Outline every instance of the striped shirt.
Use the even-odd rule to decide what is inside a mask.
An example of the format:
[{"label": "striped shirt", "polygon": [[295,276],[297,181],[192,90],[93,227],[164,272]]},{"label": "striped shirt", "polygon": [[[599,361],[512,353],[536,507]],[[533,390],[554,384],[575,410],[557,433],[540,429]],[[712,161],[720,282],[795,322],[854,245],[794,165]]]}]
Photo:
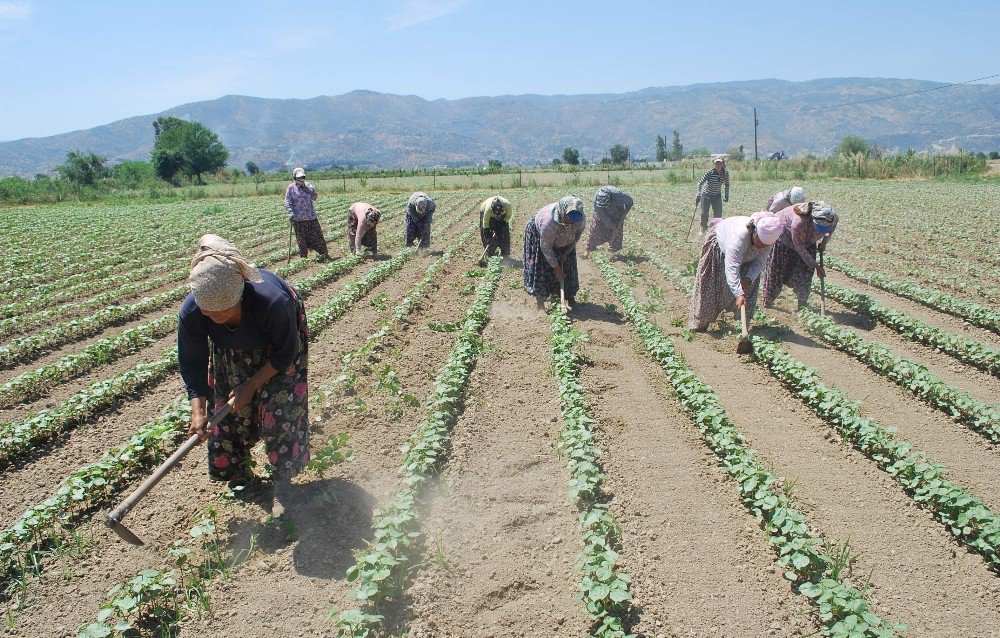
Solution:
[{"label": "striped shirt", "polygon": [[[719,195],[721,191],[721,184],[725,184],[725,199],[729,198],[730,183],[728,170],[724,168],[721,176],[714,167],[705,173],[698,185],[698,193],[711,196]],[[704,189],[701,188],[705,185]]]}]

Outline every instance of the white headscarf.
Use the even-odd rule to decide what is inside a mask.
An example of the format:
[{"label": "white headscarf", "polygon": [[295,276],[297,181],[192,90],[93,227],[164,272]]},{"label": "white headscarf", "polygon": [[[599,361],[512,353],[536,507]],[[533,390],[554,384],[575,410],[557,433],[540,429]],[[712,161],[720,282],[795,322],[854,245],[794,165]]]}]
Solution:
[{"label": "white headscarf", "polygon": [[783,230],[783,226],[779,218],[773,213],[763,211],[752,214],[751,217],[755,227],[757,236],[764,245],[773,245],[779,238]]},{"label": "white headscarf", "polygon": [[230,242],[214,234],[206,234],[199,239],[197,252],[192,261],[189,277],[189,283],[199,309],[211,312],[219,312],[232,307],[239,303],[242,297],[245,280],[256,282],[263,281],[256,266],[245,259],[239,250]]}]

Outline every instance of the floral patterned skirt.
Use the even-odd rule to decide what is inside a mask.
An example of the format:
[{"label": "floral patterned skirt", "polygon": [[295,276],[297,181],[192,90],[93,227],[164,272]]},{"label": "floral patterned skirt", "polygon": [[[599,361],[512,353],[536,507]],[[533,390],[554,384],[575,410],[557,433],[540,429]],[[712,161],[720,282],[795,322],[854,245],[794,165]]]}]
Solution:
[{"label": "floral patterned skirt", "polygon": [[604,243],[608,243],[611,252],[617,252],[622,249],[623,241],[624,218],[621,223],[616,223],[611,220],[601,220],[599,221],[595,213],[591,218],[588,229],[587,250],[593,250]]},{"label": "floral patterned skirt", "polygon": [[[307,371],[308,367],[308,331],[304,306],[296,293],[299,341],[298,355],[287,370],[281,371],[256,392],[249,405],[236,412],[232,412],[210,432],[207,443],[209,474],[215,480],[242,479],[252,473],[251,448],[263,439],[268,462],[275,467],[275,478],[289,478],[299,472],[309,460],[308,403]],[[227,400],[231,390],[254,375],[268,361],[268,350],[223,350],[213,345],[210,361],[209,385],[214,388],[214,409],[218,410]]]},{"label": "floral patterned skirt", "polygon": [[[540,297],[547,297],[553,294],[559,295],[560,286],[554,270],[549,264],[541,250],[539,232],[533,216],[527,223],[524,233],[524,261],[523,266],[524,288],[529,294]],[[564,285],[567,298],[574,298],[579,290],[579,281],[576,250],[575,245],[567,256],[563,266],[565,278]]]},{"label": "floral patterned skirt", "polygon": [[[690,329],[703,330],[724,311],[733,311],[736,322],[740,321],[739,313],[735,303],[736,299],[727,282],[725,274],[725,259],[717,241],[714,224],[710,229],[703,246],[696,274],[688,325]],[[747,314],[749,323],[754,313],[759,289],[759,277],[751,283],[750,290],[746,291]],[[741,268],[741,276],[745,276],[750,264],[744,264]]]},{"label": "floral patterned skirt", "polygon": [[[814,269],[810,269],[794,249],[780,242],[776,242],[763,272],[762,279],[763,297],[762,302],[765,307],[771,307],[779,295],[783,285],[790,286],[797,298],[799,306],[804,306],[808,301]],[[809,250],[810,255],[815,259],[817,251],[816,245],[810,245]]]},{"label": "floral patterned skirt", "polygon": [[429,248],[431,239],[431,225],[433,213],[428,213],[419,219],[412,216],[407,211],[406,218],[406,245],[410,248],[415,240],[419,240],[419,248],[425,249]]}]

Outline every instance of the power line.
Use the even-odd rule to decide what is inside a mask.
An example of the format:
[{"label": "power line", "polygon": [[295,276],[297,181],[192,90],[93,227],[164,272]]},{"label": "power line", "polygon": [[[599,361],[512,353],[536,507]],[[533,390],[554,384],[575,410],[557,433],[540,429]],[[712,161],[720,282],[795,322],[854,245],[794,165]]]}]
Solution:
[{"label": "power line", "polygon": [[881,101],[938,90],[971,83],[1000,77],[1000,73],[989,76],[927,88],[892,95],[840,103],[813,107],[804,107],[788,109],[784,109],[773,111],[778,113],[789,112],[798,112],[798,113],[836,108],[858,104],[870,103]]}]

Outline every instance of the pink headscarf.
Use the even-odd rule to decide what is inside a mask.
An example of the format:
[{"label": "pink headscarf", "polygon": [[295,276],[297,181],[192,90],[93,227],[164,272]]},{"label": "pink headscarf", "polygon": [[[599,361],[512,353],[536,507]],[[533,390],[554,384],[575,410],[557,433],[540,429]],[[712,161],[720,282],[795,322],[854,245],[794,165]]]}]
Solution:
[{"label": "pink headscarf", "polygon": [[779,218],[773,213],[765,211],[761,211],[751,215],[751,219],[754,224],[758,238],[766,245],[773,245],[778,239],[782,233],[783,227]]}]

